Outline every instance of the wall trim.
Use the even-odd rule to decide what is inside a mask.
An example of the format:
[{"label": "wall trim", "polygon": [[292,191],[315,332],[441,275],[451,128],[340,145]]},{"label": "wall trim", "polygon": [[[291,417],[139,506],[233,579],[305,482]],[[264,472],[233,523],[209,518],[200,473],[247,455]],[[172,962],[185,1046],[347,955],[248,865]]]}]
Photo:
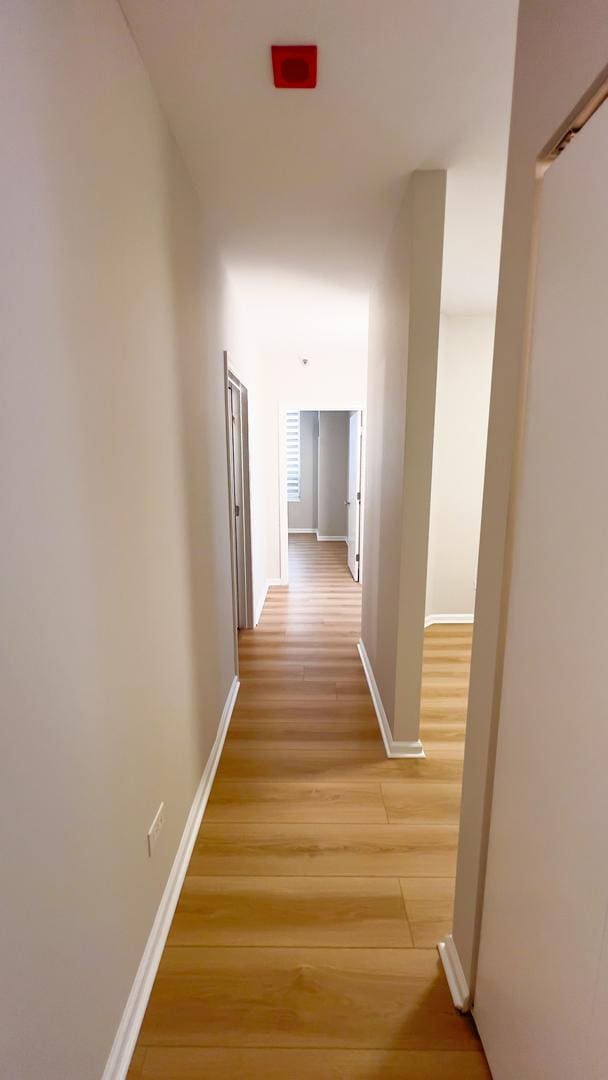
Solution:
[{"label": "wall trim", "polygon": [[182,835],[139,966],[128,997],[101,1080],[125,1080],[166,940],[214,779],[239,689],[239,680],[235,675],[227,696],[219,723],[216,737],[191,806]]},{"label": "wall trim", "polygon": [[279,578],[268,578],[265,584],[262,595],[256,607],[254,615],[254,628],[257,626],[260,620],[267,597],[268,589],[275,586],[286,584]]},{"label": "wall trim", "polygon": [[317,528],[290,528],[288,530],[288,534],[310,534],[315,535],[318,541],[342,541],[347,542],[349,537],[340,535],[338,536],[320,535]]},{"label": "wall trim", "polygon": [[269,585],[269,581],[267,580],[264,586],[263,591],[254,613],[254,628],[258,625],[267,596]]},{"label": "wall trim", "polygon": [[471,1007],[470,992],[454,940],[452,934],[448,934],[437,946],[454,1005],[461,1013],[469,1012]]},{"label": "wall trim", "polygon": [[371,663],[362,640],[360,639],[357,646],[375,710],[382,739],[384,744],[387,757],[392,758],[422,758],[426,756],[420,740],[410,741],[396,741],[393,737],[372,668]]},{"label": "wall trim", "polygon": [[439,624],[471,624],[475,621],[473,613],[449,613],[447,614],[436,614],[426,616],[424,624],[425,628],[432,625]]}]

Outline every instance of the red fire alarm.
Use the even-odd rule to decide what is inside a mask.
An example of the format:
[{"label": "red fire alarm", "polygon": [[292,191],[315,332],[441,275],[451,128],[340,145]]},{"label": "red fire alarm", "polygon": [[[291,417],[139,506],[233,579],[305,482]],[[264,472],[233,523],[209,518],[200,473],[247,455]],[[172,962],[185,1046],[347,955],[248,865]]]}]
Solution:
[{"label": "red fire alarm", "polygon": [[317,84],[317,45],[297,45],[291,46],[273,45],[271,48],[274,79],[274,85],[278,88],[294,88],[298,89],[315,88]]}]

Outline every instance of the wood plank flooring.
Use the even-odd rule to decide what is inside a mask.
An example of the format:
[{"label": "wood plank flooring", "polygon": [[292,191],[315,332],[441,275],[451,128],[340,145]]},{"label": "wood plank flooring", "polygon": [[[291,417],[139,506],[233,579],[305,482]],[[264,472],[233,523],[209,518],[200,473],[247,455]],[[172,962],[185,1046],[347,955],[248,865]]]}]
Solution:
[{"label": "wood plank flooring", "polygon": [[454,1010],[434,946],[451,925],[471,632],[470,626],[435,626],[426,631],[421,734],[428,757],[423,760],[387,760],[356,648],[360,632],[361,591],[347,570],[345,545],[298,536],[290,537],[290,587],[270,589],[259,626],[239,636],[241,688],[226,744],[133,1058],[130,1080],[241,1080],[398,1080],[481,1080],[490,1076],[473,1023]]}]

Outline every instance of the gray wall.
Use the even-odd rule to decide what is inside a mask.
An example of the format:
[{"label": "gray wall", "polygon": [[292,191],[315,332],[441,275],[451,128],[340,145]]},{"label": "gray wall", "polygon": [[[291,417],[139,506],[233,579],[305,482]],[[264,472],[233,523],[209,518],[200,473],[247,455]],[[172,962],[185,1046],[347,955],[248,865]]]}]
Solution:
[{"label": "gray wall", "polygon": [[[234,675],[222,362],[220,268],[201,235],[199,204],[117,3],[55,4],[34,0],[0,7],[0,95],[5,103],[2,179],[3,250],[0,463],[5,518],[0,540],[2,631],[2,909],[6,936],[2,952],[0,1057],[3,1075],[25,1080],[91,1080],[101,1076]],[[162,799],[167,820],[151,861],[146,854],[146,832]]]},{"label": "gray wall", "polygon": [[317,529],[318,477],[318,413],[314,411],[300,411],[301,458],[301,479],[300,502],[288,502],[288,525],[290,529]]},{"label": "gray wall", "polygon": [[367,426],[362,637],[394,736],[407,742],[418,737],[431,475],[445,201],[445,171],[415,173],[410,177],[383,265],[382,274],[372,299],[370,318],[370,359],[368,371]]},{"label": "gray wall", "polygon": [[347,508],[345,504],[348,491],[348,413],[344,411],[322,411],[319,415],[318,501],[318,536],[345,537],[347,530]]}]

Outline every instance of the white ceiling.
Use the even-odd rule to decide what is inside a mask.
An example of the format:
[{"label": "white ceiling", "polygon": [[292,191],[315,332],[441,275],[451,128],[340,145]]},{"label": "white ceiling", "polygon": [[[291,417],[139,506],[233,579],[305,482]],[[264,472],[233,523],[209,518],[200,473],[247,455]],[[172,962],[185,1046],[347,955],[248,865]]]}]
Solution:
[{"label": "white ceiling", "polygon": [[[256,309],[262,337],[271,332],[298,350],[313,347],[326,330],[336,336],[336,310],[340,310],[345,340],[365,335],[367,299],[409,173],[414,169],[449,168],[442,308],[451,313],[490,310],[495,303],[517,5],[516,0],[122,0],[122,5],[164,109],[207,208],[217,227],[231,272]],[[273,43],[318,43],[319,83],[315,91],[280,91],[273,88],[269,46]]]}]

